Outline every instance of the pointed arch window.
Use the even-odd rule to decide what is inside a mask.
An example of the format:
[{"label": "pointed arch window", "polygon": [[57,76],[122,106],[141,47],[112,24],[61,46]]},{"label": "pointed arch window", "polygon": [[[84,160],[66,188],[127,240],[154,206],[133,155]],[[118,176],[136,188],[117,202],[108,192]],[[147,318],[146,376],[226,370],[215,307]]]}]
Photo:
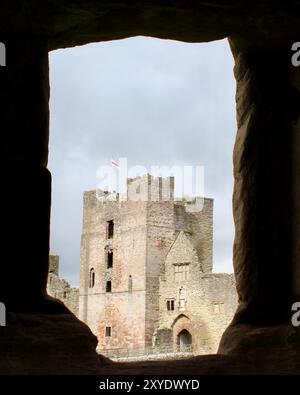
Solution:
[{"label": "pointed arch window", "polygon": [[95,272],[94,268],[91,268],[89,274],[89,288],[93,288],[95,284]]}]

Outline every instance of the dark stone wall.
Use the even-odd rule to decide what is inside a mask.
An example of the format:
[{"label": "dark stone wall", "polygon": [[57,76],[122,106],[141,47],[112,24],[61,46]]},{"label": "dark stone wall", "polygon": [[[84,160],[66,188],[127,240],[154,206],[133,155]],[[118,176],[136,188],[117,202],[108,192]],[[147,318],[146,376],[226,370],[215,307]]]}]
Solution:
[{"label": "dark stone wall", "polygon": [[158,329],[156,335],[155,342],[154,346],[159,350],[164,353],[166,350],[173,351],[177,351],[173,349],[173,333],[171,329],[167,328],[161,328],[163,329]]}]

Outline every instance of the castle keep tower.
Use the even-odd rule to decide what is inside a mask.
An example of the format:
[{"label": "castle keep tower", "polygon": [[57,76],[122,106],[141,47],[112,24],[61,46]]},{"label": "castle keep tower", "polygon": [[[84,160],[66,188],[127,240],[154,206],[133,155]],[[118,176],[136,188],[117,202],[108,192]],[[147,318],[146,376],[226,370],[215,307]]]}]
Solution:
[{"label": "castle keep tower", "polygon": [[[154,337],[160,322],[164,321],[159,308],[166,305],[160,302],[160,285],[164,276],[166,259],[171,249],[178,237],[183,238],[187,235],[189,241],[193,246],[195,258],[192,265],[203,274],[212,273],[213,199],[205,199],[203,211],[193,213],[187,209],[192,202],[174,200],[174,178],[153,178],[150,174],[144,176],[128,180],[127,200],[118,194],[101,191],[89,191],[84,193],[83,229],[82,233],[79,302],[79,317],[87,323],[98,338],[98,350],[123,349],[134,349],[152,346]],[[181,272],[182,266],[176,261],[177,272]],[[169,255],[169,261],[174,260],[173,255]],[[184,262],[186,269],[189,262]]]}]

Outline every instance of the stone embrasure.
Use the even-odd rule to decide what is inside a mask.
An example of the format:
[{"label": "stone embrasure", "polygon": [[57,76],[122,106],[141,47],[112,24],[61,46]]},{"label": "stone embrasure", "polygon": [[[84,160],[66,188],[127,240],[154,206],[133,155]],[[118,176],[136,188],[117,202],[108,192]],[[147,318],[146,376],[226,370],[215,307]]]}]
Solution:
[{"label": "stone embrasure", "polygon": [[97,374],[105,361],[100,359],[94,351],[96,346],[97,340],[86,325],[71,314],[61,314],[57,315],[39,314],[9,313],[8,312],[6,326],[1,328],[0,344],[1,353],[0,358],[0,368],[1,374]]}]

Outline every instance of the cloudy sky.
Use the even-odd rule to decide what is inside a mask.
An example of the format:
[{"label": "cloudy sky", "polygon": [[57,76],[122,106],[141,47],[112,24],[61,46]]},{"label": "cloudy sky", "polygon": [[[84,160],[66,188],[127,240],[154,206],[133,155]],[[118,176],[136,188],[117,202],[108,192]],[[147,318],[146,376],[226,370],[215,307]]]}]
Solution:
[{"label": "cloudy sky", "polygon": [[205,196],[214,198],[214,272],[232,272],[232,255],[233,227],[231,199],[233,185],[232,170],[232,152],[236,130],[235,111],[235,85],[233,75],[233,60],[226,40],[205,44],[190,44],[173,41],[141,37],[95,44],[50,52],[51,108],[49,168],[53,176],[51,235],[51,252],[61,256],[61,274],[74,286],[78,286],[81,226],[82,222],[82,195],[84,190],[95,189],[99,182],[96,176],[98,166],[109,165],[112,158],[127,157],[129,166],[140,165],[150,169],[152,165],[179,166],[204,166],[205,178]]}]

